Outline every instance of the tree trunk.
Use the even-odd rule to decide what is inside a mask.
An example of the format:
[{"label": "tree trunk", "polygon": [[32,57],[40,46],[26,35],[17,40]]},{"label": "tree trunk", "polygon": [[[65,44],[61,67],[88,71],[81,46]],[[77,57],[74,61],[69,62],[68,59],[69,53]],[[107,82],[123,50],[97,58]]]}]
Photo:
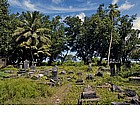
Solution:
[{"label": "tree trunk", "polygon": [[61,60],[61,65],[64,63],[65,59],[68,54],[68,50],[65,55]]},{"label": "tree trunk", "polygon": [[113,40],[112,34],[112,30],[110,36],[110,41],[108,51],[108,60],[107,58],[108,62],[107,60],[107,66],[109,66],[110,62],[110,53],[112,45],[112,38]]}]

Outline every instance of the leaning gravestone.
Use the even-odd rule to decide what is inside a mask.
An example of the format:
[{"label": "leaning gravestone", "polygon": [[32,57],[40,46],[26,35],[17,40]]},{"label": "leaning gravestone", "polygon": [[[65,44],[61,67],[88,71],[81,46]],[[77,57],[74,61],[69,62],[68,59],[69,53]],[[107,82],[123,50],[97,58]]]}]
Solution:
[{"label": "leaning gravestone", "polygon": [[24,69],[26,72],[29,68],[29,62],[30,61],[26,60],[24,62]]}]

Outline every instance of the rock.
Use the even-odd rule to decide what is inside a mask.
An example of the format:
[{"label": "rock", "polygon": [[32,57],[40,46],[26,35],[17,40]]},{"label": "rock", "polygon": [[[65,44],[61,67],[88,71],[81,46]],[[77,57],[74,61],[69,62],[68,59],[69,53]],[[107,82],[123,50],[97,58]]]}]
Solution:
[{"label": "rock", "polygon": [[67,76],[67,80],[70,81],[72,81],[72,77],[71,76]]},{"label": "rock", "polygon": [[138,105],[140,105],[140,103],[139,96],[137,95],[133,97],[132,96],[131,103],[131,104]]},{"label": "rock", "polygon": [[130,103],[122,102],[111,102],[111,105],[130,105]]},{"label": "rock", "polygon": [[73,71],[69,71],[68,74],[74,74],[74,72]]},{"label": "rock", "polygon": [[65,72],[64,70],[59,73],[60,74],[66,74],[66,70]]},{"label": "rock", "polygon": [[117,92],[122,93],[123,89],[122,91],[121,87],[113,84],[111,88],[112,93],[113,92]]},{"label": "rock", "polygon": [[128,97],[132,97],[136,96],[136,91],[135,90],[125,89],[125,91],[124,89],[125,93]]},{"label": "rock", "polygon": [[96,71],[98,72],[94,75],[97,76],[103,77],[103,73],[100,71]]}]

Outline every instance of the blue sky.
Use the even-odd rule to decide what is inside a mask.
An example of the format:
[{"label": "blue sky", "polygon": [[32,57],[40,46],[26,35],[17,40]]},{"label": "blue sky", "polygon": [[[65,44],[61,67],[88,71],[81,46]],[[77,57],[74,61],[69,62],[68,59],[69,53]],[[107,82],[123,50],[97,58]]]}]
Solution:
[{"label": "blue sky", "polygon": [[96,12],[98,5],[104,3],[106,7],[107,6],[111,3],[117,3],[122,14],[126,14],[130,15],[137,14],[137,19],[134,23],[134,28],[136,28],[140,29],[140,1],[138,0],[8,0],[8,1],[10,4],[10,12],[13,13],[25,11],[34,11],[36,10],[47,15],[53,16],[57,15],[61,15],[63,18],[69,15],[74,16],[78,15],[80,19],[81,18],[83,20],[85,15],[89,16]]}]

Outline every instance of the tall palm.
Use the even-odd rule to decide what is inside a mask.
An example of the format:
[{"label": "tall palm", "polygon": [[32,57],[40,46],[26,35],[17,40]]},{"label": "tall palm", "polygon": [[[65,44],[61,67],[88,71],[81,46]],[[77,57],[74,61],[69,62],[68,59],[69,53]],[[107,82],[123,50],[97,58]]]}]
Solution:
[{"label": "tall palm", "polygon": [[34,59],[39,57],[39,56],[43,54],[44,55],[49,55],[49,53],[48,53],[51,42],[49,32],[50,32],[49,28],[44,27],[42,23],[42,16],[39,12],[35,11],[31,13],[31,12],[22,13],[21,17],[20,15],[21,20],[19,26],[12,35],[16,37],[16,41],[18,44],[29,52],[30,52],[31,60],[34,61]]},{"label": "tall palm", "polygon": [[109,16],[111,20],[112,24],[111,30],[110,33],[110,39],[108,51],[108,57],[107,61],[108,59],[107,66],[109,66],[110,58],[110,53],[112,45],[113,39],[113,30],[115,22],[115,18],[119,16],[120,14],[119,10],[116,9],[118,8],[117,4],[110,4],[108,8],[109,8]]}]

